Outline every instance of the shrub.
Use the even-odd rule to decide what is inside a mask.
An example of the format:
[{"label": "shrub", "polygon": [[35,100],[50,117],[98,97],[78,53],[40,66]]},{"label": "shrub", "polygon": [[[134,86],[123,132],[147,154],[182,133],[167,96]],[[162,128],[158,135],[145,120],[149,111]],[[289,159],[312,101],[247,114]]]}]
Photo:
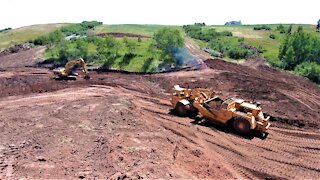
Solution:
[{"label": "shrub", "polygon": [[259,27],[255,27],[252,29],[257,30],[261,30],[263,28]]},{"label": "shrub", "polygon": [[183,28],[188,36],[193,37],[191,38],[202,40],[208,42],[211,40],[216,38],[220,36],[232,36],[232,32],[228,31],[218,32],[214,29],[213,28],[207,29],[209,28],[202,28],[202,26],[198,25],[184,25]]},{"label": "shrub", "polygon": [[239,39],[238,37],[238,42],[244,42],[244,37],[240,37]]},{"label": "shrub", "polygon": [[267,31],[271,30],[271,27],[265,26],[267,25],[264,25],[260,26],[256,26],[252,28],[255,30],[267,30]]},{"label": "shrub", "polygon": [[295,33],[287,36],[285,40],[281,45],[279,49],[279,58],[282,62],[283,66],[284,69],[288,70],[292,70],[299,64],[305,61],[314,62],[320,63],[320,49],[319,51],[320,43],[320,39],[317,37],[313,36],[310,34],[302,32],[297,32]]},{"label": "shrub", "polygon": [[209,43],[209,47],[212,49],[221,53],[226,53],[229,49],[229,48],[231,45],[227,43],[221,42],[223,41],[215,40],[211,40]]},{"label": "shrub", "polygon": [[9,27],[10,28],[5,28],[0,30],[0,33],[3,32],[9,31],[13,29]]},{"label": "shrub", "polygon": [[301,26],[298,26],[297,31],[298,32],[302,32],[303,30],[303,26],[299,25]]},{"label": "shrub", "polygon": [[270,34],[269,37],[269,38],[274,39],[276,39],[276,36],[274,34]]},{"label": "shrub", "polygon": [[284,29],[284,26],[281,24],[277,26],[276,30],[280,31]]},{"label": "shrub", "polygon": [[232,47],[228,52],[229,57],[233,59],[244,59],[249,55],[249,51],[247,49],[239,47]]},{"label": "shrub", "polygon": [[204,23],[194,23],[195,26],[205,26],[207,25],[203,22]]},{"label": "shrub", "polygon": [[[179,30],[174,28],[173,28],[166,27],[159,30],[155,33],[153,37],[154,43],[159,50],[162,51],[162,57],[163,59],[167,59],[169,61],[173,61],[174,59],[174,58],[171,52],[172,49],[178,47],[183,47],[184,45],[184,39]],[[169,57],[168,59],[164,57]]]},{"label": "shrub", "polygon": [[136,41],[131,40],[133,39],[124,38],[123,40],[125,47],[126,45],[127,50],[126,54],[130,56],[133,56],[136,49],[137,45]]},{"label": "shrub", "polygon": [[233,36],[232,32],[228,31],[222,31],[224,32],[220,32],[219,35],[222,36]]},{"label": "shrub", "polygon": [[315,62],[304,62],[295,67],[294,72],[298,74],[306,77],[310,79],[310,80],[319,84],[320,82],[320,64]]}]

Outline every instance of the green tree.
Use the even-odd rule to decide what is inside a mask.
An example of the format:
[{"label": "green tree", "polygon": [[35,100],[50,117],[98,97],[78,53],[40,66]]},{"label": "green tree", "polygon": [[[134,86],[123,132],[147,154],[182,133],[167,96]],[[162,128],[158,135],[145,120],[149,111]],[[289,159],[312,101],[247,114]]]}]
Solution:
[{"label": "green tree", "polygon": [[287,30],[287,34],[291,34],[292,30],[292,25],[290,25]]},{"label": "green tree", "polygon": [[303,26],[299,25],[301,26],[298,26],[297,32],[302,32],[303,30]]},{"label": "green tree", "polygon": [[184,45],[184,39],[179,30],[177,29],[165,27],[159,30],[154,34],[153,39],[157,48],[162,51],[162,57],[168,56],[169,58],[168,60],[172,62],[174,59],[173,55],[171,52],[173,48],[178,47],[183,47]]},{"label": "green tree", "polygon": [[283,25],[281,23],[279,26],[278,25],[276,29],[282,34],[285,33],[285,30]]},{"label": "green tree", "polygon": [[116,59],[117,55],[118,57],[118,53],[120,46],[120,45],[117,41],[113,36],[106,36],[105,39],[105,45],[109,54],[112,57],[110,58]]},{"label": "green tree", "polygon": [[294,72],[295,72],[300,75],[304,76],[317,83],[320,83],[320,64],[315,62],[304,62],[295,67]]},{"label": "green tree", "polygon": [[287,36],[285,40],[280,47],[279,52],[279,58],[282,62],[283,66],[283,68],[288,70],[292,70],[298,65],[304,62],[315,62],[320,63],[320,39],[316,36],[303,32],[297,32],[295,33]]},{"label": "green tree", "polygon": [[295,54],[294,50],[292,46],[289,46],[286,52],[285,51],[285,55],[282,59],[285,70],[286,69],[290,70],[294,68],[296,64],[295,59]]},{"label": "green tree", "polygon": [[125,54],[133,56],[135,53],[134,53],[136,49],[137,45],[137,44],[136,42],[132,40],[127,38],[126,36],[124,39],[123,37],[123,42],[127,49],[127,53]]},{"label": "green tree", "polygon": [[148,52],[149,52],[151,57],[149,58],[154,59],[158,58],[159,51],[154,41],[153,42],[152,41],[148,47]]}]

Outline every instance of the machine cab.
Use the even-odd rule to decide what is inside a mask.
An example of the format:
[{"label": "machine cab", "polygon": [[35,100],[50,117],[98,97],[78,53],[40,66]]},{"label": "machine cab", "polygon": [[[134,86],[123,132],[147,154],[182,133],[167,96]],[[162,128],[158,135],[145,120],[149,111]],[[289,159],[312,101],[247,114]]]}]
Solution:
[{"label": "machine cab", "polygon": [[175,85],[173,91],[171,101],[173,102],[171,102],[174,108],[176,105],[176,103],[183,99],[189,98],[190,94],[188,89],[184,88],[182,88],[178,85]]}]

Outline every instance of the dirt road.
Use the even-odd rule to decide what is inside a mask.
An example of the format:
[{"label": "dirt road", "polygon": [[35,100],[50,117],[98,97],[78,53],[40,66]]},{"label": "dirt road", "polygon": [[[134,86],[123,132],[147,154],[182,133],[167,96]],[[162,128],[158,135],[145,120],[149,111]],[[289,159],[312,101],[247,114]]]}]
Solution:
[{"label": "dirt road", "polygon": [[[139,179],[143,178],[188,179],[206,178],[215,179],[313,179],[320,177],[320,136],[319,129],[320,111],[319,87],[302,78],[270,68],[262,63],[248,61],[245,65],[238,65],[215,59],[205,61],[205,65],[201,70],[176,72],[148,75],[91,72],[91,80],[57,81],[51,80],[52,72],[43,68],[6,68],[0,72],[0,179],[91,179],[98,178],[123,179],[128,178]],[[234,96],[262,102],[262,107],[267,114],[271,115],[273,121],[267,138],[262,140],[254,136],[246,137],[238,136],[228,128],[210,124],[206,122],[197,122],[193,119],[177,117],[172,113],[169,100],[170,90],[174,84],[187,85],[191,87],[211,87],[223,98]]]}]

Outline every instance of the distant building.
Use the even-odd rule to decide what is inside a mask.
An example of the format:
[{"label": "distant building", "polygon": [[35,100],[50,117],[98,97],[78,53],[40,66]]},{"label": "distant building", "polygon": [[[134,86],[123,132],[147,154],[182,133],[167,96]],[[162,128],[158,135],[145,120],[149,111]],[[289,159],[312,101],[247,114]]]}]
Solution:
[{"label": "distant building", "polygon": [[240,21],[230,21],[225,23],[225,25],[242,25],[241,19]]}]

